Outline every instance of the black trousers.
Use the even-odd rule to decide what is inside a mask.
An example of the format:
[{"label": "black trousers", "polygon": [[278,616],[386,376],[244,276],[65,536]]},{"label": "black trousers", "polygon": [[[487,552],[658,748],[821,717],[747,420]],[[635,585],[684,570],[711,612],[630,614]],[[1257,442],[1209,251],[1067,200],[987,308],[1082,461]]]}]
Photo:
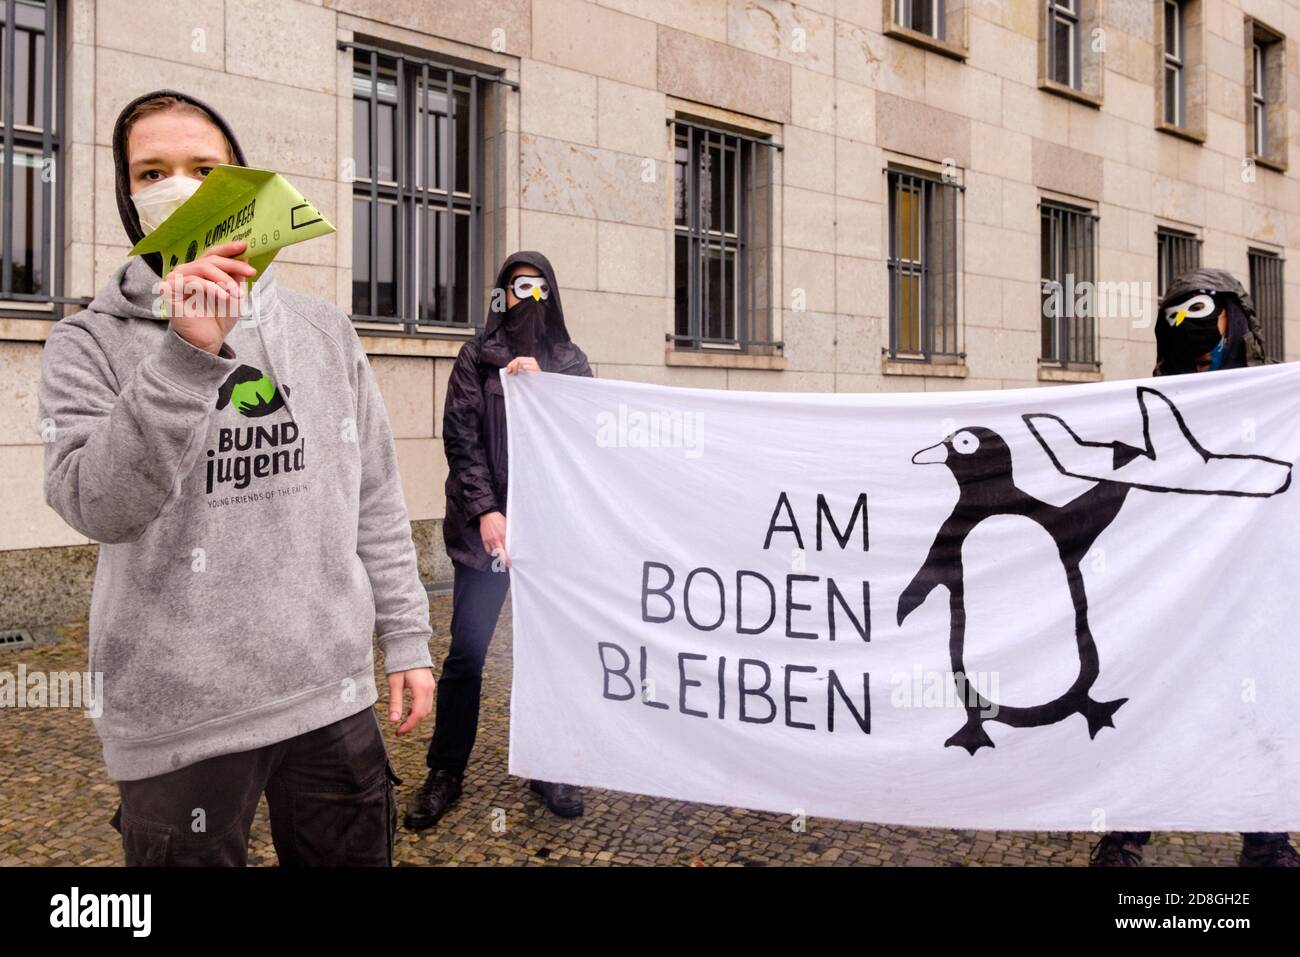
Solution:
[{"label": "black trousers", "polygon": [[454,561],[453,598],[450,648],[438,680],[434,731],[425,762],[431,770],[445,770],[459,775],[464,773],[476,738],[479,715],[482,678],[485,657],[509,587],[509,571],[481,571]]},{"label": "black trousers", "polygon": [[[1264,846],[1285,843],[1289,840],[1289,835],[1285,832],[1278,833],[1270,832],[1253,832],[1249,833],[1242,833],[1243,847]],[[1151,832],[1115,832],[1121,840],[1143,846],[1147,844],[1151,837]]]},{"label": "black trousers", "polygon": [[262,793],[268,798],[273,843],[281,866],[391,866],[397,814],[393,785],[399,782],[392,769],[375,711],[370,708],[311,732],[257,749],[219,756],[155,777],[119,783],[121,802],[112,822],[122,835],[126,866],[245,866],[251,825]]}]

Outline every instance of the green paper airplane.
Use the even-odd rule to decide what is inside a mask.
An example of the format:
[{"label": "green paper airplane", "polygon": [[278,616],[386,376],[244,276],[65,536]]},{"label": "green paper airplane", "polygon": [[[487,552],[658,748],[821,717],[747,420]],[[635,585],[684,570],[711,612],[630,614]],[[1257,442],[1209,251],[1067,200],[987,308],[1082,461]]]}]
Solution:
[{"label": "green paper airplane", "polygon": [[246,239],[248,247],[242,258],[256,269],[258,277],[283,247],[334,232],[335,228],[283,176],[272,171],[220,164],[205,178],[195,193],[132,249],[130,254],[161,253],[165,274],[177,266],[195,260],[211,246]]}]

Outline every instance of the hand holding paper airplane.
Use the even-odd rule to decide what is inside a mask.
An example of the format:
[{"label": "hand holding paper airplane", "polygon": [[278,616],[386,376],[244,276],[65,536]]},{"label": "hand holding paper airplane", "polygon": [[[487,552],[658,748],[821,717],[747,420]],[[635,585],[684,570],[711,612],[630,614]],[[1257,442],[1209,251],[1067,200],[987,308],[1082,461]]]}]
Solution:
[{"label": "hand holding paper airplane", "polygon": [[158,253],[162,255],[164,276],[178,265],[196,260],[213,246],[240,240],[247,241],[246,261],[256,270],[255,280],[283,247],[335,231],[334,227],[286,179],[274,171],[220,164],[206,177],[196,192],[155,230],[147,235],[131,251],[131,255]]}]

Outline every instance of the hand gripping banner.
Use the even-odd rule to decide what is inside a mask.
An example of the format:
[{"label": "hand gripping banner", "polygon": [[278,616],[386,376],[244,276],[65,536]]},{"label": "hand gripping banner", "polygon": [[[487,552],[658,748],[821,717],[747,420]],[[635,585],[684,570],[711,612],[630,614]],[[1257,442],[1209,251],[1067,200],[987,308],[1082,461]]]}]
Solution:
[{"label": "hand gripping banner", "polygon": [[779,394],[685,389],[542,374],[504,376],[509,426],[508,550],[512,559],[514,646],[510,771],[520,776],[761,810],[918,826],[1039,830],[1300,830],[1300,496],[1292,476],[1300,451],[1300,364],[1193,375],[1014,391],[904,394]]}]

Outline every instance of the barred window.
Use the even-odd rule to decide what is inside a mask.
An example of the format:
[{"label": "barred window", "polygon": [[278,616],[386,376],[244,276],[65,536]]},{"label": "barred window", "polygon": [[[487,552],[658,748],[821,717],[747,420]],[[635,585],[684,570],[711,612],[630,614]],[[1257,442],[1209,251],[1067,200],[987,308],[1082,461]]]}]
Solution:
[{"label": "barred window", "polygon": [[773,154],[779,147],[767,141],[673,118],[675,154],[674,212],[675,331],[671,339],[679,349],[707,349],[762,350],[780,345],[772,340],[772,288]]},{"label": "barred window", "polygon": [[345,43],[354,53],[353,92],[353,260],[352,311],[357,321],[397,323],[407,332],[463,328],[483,322],[483,121],[485,97],[496,81],[515,87],[510,81],[358,43]]},{"label": "barred window", "polygon": [[1095,366],[1097,362],[1095,313],[1087,304],[1097,301],[1094,292],[1096,253],[1096,215],[1089,210],[1056,203],[1042,202],[1040,206],[1042,299],[1042,360],[1065,367],[1076,365]]},{"label": "barred window", "polygon": [[961,187],[911,171],[892,170],[888,172],[889,212],[889,248],[888,259],[890,327],[890,354],[896,357],[921,358],[959,355],[957,310],[958,194]]},{"label": "barred window", "polygon": [[1285,361],[1284,307],[1284,260],[1275,253],[1263,250],[1251,249],[1249,253],[1249,273],[1251,296],[1262,327],[1266,355],[1269,360],[1279,362]]},{"label": "barred window", "polygon": [[1183,274],[1200,267],[1201,240],[1191,233],[1160,227],[1157,231],[1157,296],[1162,298],[1173,281]]},{"label": "barred window", "polygon": [[58,179],[61,151],[59,99],[61,80],[56,73],[58,39],[56,35],[57,3],[37,0],[0,0],[0,75],[3,81],[3,107],[0,111],[0,126],[3,130],[3,153],[0,157],[0,188],[3,198],[3,223],[0,229],[0,298],[10,302],[49,303],[62,301],[62,221]]}]

